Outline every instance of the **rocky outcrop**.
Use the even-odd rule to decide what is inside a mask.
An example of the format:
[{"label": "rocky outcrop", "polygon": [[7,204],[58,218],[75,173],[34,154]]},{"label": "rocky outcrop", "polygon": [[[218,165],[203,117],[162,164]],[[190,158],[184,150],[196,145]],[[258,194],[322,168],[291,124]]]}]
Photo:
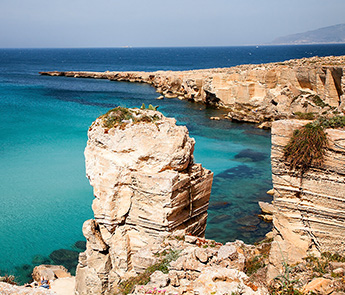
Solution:
[{"label": "rocky outcrop", "polygon": [[339,57],[316,57],[285,61],[286,62],[255,65],[244,65],[228,68],[211,69],[187,71],[127,72],[54,72],[41,72],[42,75],[59,76],[82,78],[108,79],[112,81],[125,81],[151,84],[167,98],[177,97],[181,99],[187,99],[229,108],[228,119],[258,123],[269,122],[279,119],[293,118],[304,113],[313,113],[317,116],[336,113],[345,111],[344,91],[345,87],[344,69],[345,65],[345,56]]},{"label": "rocky outcrop", "polygon": [[[88,134],[89,139],[85,152],[87,177],[94,188],[95,197],[92,208],[95,218],[84,223],[83,232],[87,240],[87,250],[80,255],[76,278],[76,294],[113,294],[121,281],[140,272],[158,260],[152,253],[170,232],[181,229],[190,234],[204,237],[213,174],[193,161],[194,139],[190,138],[186,126],[176,126],[174,119],[166,118],[159,112],[147,110],[129,109],[125,110],[118,108],[97,119],[90,128]],[[116,122],[116,115],[120,118],[125,113],[127,117]]]},{"label": "rocky outcrop", "polygon": [[273,221],[275,237],[272,246],[270,256],[269,275],[272,279],[278,272],[284,261],[289,264],[294,264],[309,254],[319,255],[324,252],[335,252],[341,254],[345,253],[345,142],[345,129],[327,129],[326,131],[329,142],[329,147],[326,153],[325,161],[322,167],[313,167],[304,174],[302,178],[300,173],[290,169],[284,160],[283,149],[288,142],[294,130],[303,126],[311,121],[283,120],[274,122],[272,128],[272,155],[271,153],[273,187],[274,191],[273,209]]},{"label": "rocky outcrop", "polygon": [[151,274],[149,283],[145,285],[140,284],[135,287],[132,294],[198,294],[202,295],[217,294],[230,294],[238,292],[242,294],[268,294],[267,290],[264,286],[252,281],[244,272],[246,265],[246,261],[255,255],[260,253],[257,247],[245,244],[241,241],[236,241],[223,245],[212,240],[204,239],[184,234],[182,231],[176,231],[165,239],[155,253],[159,257],[167,253],[165,256],[169,256],[173,253],[175,257],[170,263],[167,274],[157,270]]}]

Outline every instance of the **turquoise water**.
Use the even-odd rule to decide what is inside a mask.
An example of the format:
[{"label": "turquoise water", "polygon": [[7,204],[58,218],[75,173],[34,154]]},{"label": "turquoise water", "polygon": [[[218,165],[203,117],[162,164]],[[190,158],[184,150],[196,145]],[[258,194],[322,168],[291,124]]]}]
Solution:
[{"label": "turquoise water", "polygon": [[[125,49],[53,50],[0,50],[0,229],[0,273],[14,273],[23,282],[27,280],[33,266],[41,262],[58,263],[47,258],[54,250],[63,249],[76,251],[75,242],[83,240],[81,228],[84,221],[93,217],[91,206],[93,198],[92,190],[85,176],[83,151],[86,145],[88,127],[98,116],[119,105],[127,107],[140,107],[142,103],[160,105],[159,109],[167,116],[176,118],[179,124],[187,125],[191,136],[196,139],[195,158],[207,168],[212,170],[215,176],[212,191],[206,237],[222,242],[240,239],[251,243],[263,236],[270,229],[270,225],[259,220],[256,216],[259,212],[257,201],[271,199],[265,192],[271,188],[270,149],[270,133],[248,124],[237,124],[227,121],[211,121],[208,117],[220,115],[225,111],[212,109],[200,104],[172,99],[156,100],[158,94],[148,85],[100,80],[39,76],[38,70],[148,70],[171,69],[178,70],[194,68],[225,66],[253,62],[257,63],[314,55],[324,52],[332,54],[345,54],[345,46],[311,47],[295,47],[257,48],[251,48],[138,49],[129,51]],[[255,52],[256,59],[247,52]]]}]

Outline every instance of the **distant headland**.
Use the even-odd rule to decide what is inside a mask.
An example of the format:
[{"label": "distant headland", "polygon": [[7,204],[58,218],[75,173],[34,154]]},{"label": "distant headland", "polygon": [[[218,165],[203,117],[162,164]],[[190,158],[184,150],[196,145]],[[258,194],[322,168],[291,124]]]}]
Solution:
[{"label": "distant headland", "polygon": [[276,38],[271,44],[280,45],[291,45],[314,44],[324,44],[345,43],[345,23],[336,25],[325,27],[314,30],[301,33],[293,34]]}]

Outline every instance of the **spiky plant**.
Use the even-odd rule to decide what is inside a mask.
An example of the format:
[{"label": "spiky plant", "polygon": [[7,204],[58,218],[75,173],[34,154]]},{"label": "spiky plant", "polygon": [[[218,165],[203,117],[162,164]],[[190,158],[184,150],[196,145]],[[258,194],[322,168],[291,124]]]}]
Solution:
[{"label": "spiky plant", "polygon": [[321,166],[323,163],[326,150],[328,147],[328,141],[327,136],[322,126],[316,122],[313,122],[306,125],[301,128],[294,131],[293,135],[288,143],[284,149],[284,156],[289,164],[291,169],[296,169],[301,170],[302,174],[307,171],[310,167],[315,166]]}]

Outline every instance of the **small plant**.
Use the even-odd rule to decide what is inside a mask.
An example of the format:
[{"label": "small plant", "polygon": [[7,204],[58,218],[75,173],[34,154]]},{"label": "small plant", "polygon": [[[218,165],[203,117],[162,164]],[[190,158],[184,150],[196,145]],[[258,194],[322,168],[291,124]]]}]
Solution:
[{"label": "small plant", "polygon": [[344,128],[345,126],[345,116],[338,115],[340,116],[335,116],[331,118],[326,118],[322,117],[317,120],[317,121],[322,127],[327,128]]},{"label": "small plant", "polygon": [[313,122],[306,125],[301,128],[294,131],[293,135],[288,143],[284,149],[284,156],[290,165],[290,169],[297,169],[301,170],[302,174],[308,170],[312,165],[322,165],[324,160],[325,151],[328,146],[328,140],[325,132],[323,127],[319,124],[317,122]]},{"label": "small plant", "polygon": [[298,280],[293,280],[290,278],[290,274],[293,268],[291,267],[284,261],[283,264],[283,274],[282,274],[278,276],[273,279],[274,282],[277,282],[278,286],[279,287],[271,286],[270,287],[270,294],[295,295],[302,295],[302,293],[296,289],[295,288],[295,284]]},{"label": "small plant", "polygon": [[103,120],[103,127],[107,128],[111,128],[115,127],[123,122],[123,121],[128,120],[133,120],[134,118],[132,113],[129,109],[121,107],[117,107],[109,111],[104,115],[101,117]]},{"label": "small plant", "polygon": [[0,281],[6,283],[13,285],[18,285],[16,281],[15,282],[15,277],[12,275],[6,275],[2,277],[0,277]]},{"label": "small plant", "polygon": [[311,95],[307,98],[310,99],[311,99],[315,105],[320,107],[323,108],[327,106],[330,106],[324,102],[318,95]]},{"label": "small plant", "polygon": [[327,259],[328,261],[335,262],[345,262],[345,256],[343,256],[337,253],[323,252],[321,255],[321,257],[323,257]]},{"label": "small plant", "polygon": [[294,113],[297,118],[301,120],[314,120],[315,118],[315,117],[314,113],[308,112],[309,113],[296,112]]},{"label": "small plant", "polygon": [[132,293],[136,285],[145,285],[150,281],[150,277],[154,272],[158,270],[164,273],[168,273],[169,269],[170,262],[177,260],[181,251],[177,250],[170,249],[170,251],[166,253],[165,257],[159,262],[147,268],[143,273],[138,275],[139,276],[134,277],[122,282],[119,287],[120,291],[124,294],[127,294]]},{"label": "small plant", "polygon": [[250,259],[246,260],[245,265],[245,273],[250,276],[251,275],[255,273],[261,268],[265,267],[265,263],[262,261],[262,257],[258,255],[256,256],[255,256]]},{"label": "small plant", "polygon": [[140,109],[145,110],[146,109],[156,111],[158,111],[156,110],[160,107],[158,105],[156,106],[152,106],[150,103],[149,106],[146,108],[146,107],[144,103],[143,103]]},{"label": "small plant", "polygon": [[[152,116],[147,114],[142,114],[138,111],[134,111],[134,110],[122,107],[117,107],[110,110],[105,114],[100,117],[102,120],[102,124],[105,128],[105,133],[108,133],[109,129],[119,126],[123,130],[127,124],[134,123],[134,124],[142,122],[153,123],[161,119],[156,113]],[[151,104],[148,109],[152,110],[156,110],[159,106],[153,107]],[[140,109],[145,109],[144,103]],[[92,125],[89,130],[92,129]]]}]

